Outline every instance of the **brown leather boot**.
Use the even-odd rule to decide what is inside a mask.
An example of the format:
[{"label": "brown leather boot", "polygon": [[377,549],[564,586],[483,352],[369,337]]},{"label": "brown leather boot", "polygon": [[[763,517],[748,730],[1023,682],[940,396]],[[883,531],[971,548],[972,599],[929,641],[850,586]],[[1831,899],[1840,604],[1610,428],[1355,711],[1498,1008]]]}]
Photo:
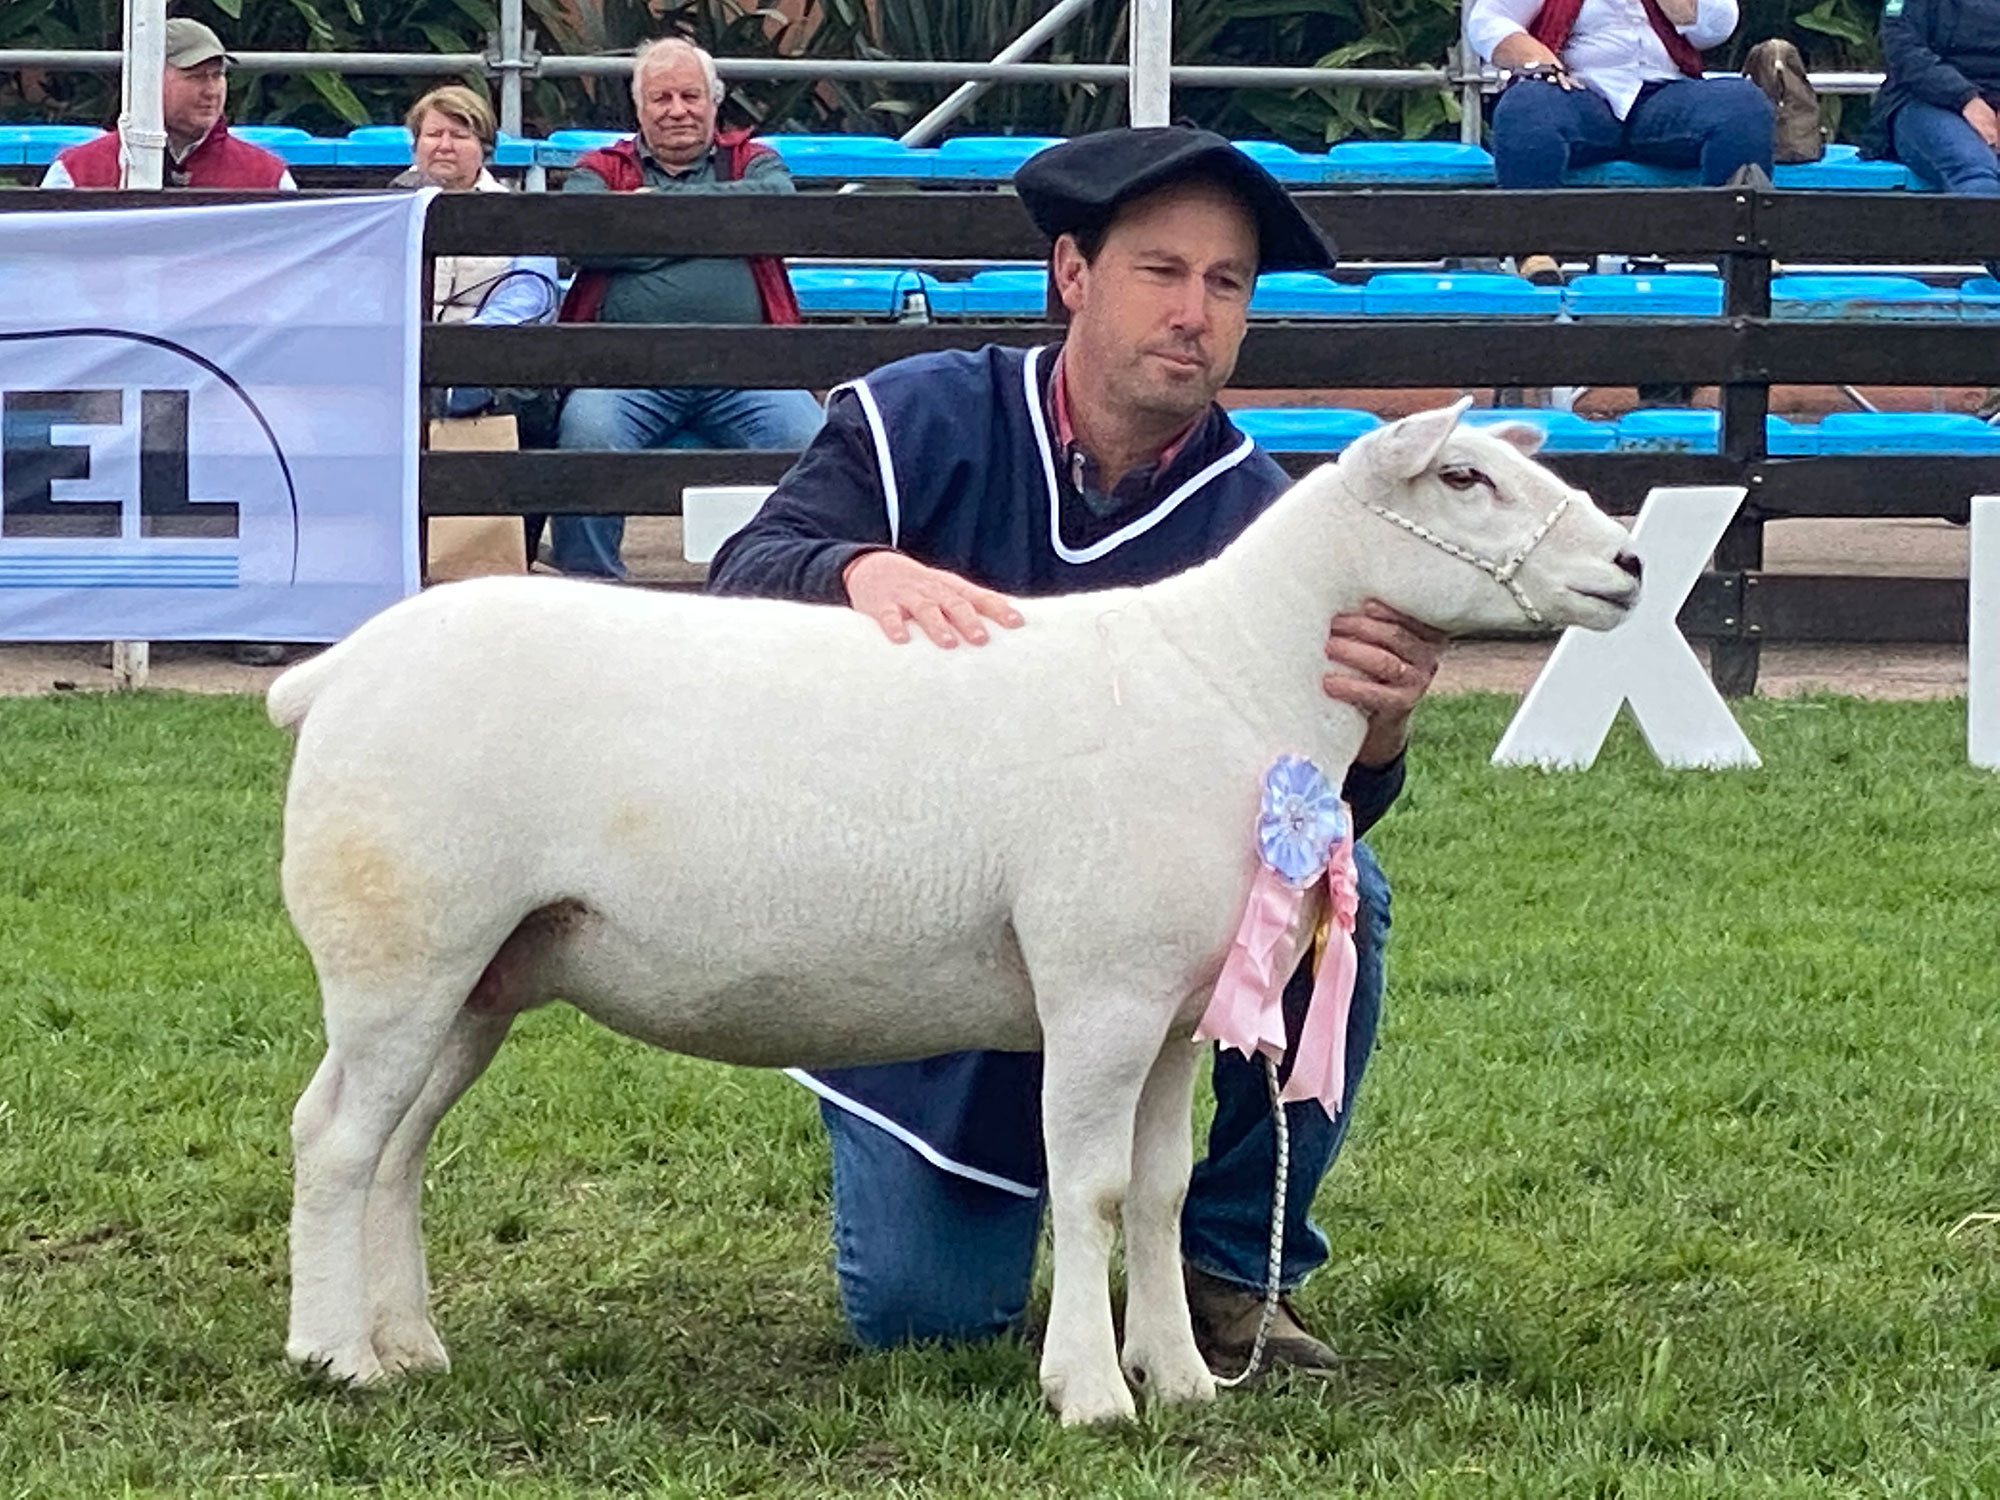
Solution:
[{"label": "brown leather boot", "polygon": [[[1225,1377],[1240,1374],[1248,1363],[1265,1300],[1264,1293],[1213,1277],[1192,1267],[1183,1268],[1194,1335],[1203,1357],[1215,1374]],[[1280,1298],[1265,1344],[1260,1368],[1282,1367],[1323,1372],[1337,1368],[1338,1357],[1332,1348],[1308,1332],[1300,1323],[1288,1298]]]}]

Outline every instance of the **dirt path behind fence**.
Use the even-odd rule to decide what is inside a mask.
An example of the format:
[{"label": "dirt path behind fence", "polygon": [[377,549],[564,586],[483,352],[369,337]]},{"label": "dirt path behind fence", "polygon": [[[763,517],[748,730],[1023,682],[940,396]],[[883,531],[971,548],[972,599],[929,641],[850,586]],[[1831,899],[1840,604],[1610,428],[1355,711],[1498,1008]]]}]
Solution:
[{"label": "dirt path behind fence", "polygon": [[[1936,521],[1783,521],[1766,527],[1767,569],[1778,571],[1886,576],[1965,577],[1968,538],[1965,529]],[[1776,696],[1822,690],[1868,697],[1901,699],[1947,697],[1965,692],[1966,656],[1963,646],[1772,646],[1765,647],[1759,690]],[[0,646],[0,696],[110,688],[107,648],[93,645]],[[152,648],[152,684],[161,689],[203,692],[261,692],[278,670],[238,665],[227,646],[158,644]],[[1546,642],[1474,642],[1455,646],[1439,679],[1438,691],[1525,691],[1552,647]],[[626,555],[637,577],[653,580],[691,579],[700,575],[680,558],[680,524],[676,518],[637,518],[629,526]]]}]

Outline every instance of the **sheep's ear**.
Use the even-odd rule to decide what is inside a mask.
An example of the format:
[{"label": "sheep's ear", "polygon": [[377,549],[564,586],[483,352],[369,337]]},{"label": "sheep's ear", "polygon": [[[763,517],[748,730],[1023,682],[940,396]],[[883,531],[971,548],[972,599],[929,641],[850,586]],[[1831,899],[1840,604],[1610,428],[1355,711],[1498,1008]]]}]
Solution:
[{"label": "sheep's ear", "polygon": [[1398,480],[1412,479],[1430,467],[1456,427],[1461,414],[1472,405],[1471,397],[1464,397],[1450,407],[1420,413],[1399,420],[1377,434],[1373,447],[1375,461],[1389,477]]},{"label": "sheep's ear", "polygon": [[1532,423],[1524,422],[1507,422],[1488,426],[1484,430],[1514,447],[1525,455],[1532,456],[1538,453],[1544,445],[1546,434],[1542,428]]}]

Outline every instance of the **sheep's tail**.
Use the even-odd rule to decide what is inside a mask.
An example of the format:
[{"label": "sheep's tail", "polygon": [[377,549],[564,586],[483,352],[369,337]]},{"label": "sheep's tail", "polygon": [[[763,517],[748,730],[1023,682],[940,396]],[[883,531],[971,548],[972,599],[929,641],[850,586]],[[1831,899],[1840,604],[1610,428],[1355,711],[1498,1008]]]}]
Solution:
[{"label": "sheep's tail", "polygon": [[347,650],[349,641],[341,641],[325,651],[286,670],[269,687],[266,700],[267,713],[276,726],[296,733],[331,673]]}]

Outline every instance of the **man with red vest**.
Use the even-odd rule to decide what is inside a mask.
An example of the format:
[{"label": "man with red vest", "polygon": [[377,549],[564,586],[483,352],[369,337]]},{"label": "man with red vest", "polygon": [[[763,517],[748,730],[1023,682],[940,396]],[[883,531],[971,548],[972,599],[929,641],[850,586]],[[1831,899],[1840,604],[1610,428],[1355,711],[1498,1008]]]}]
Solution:
[{"label": "man with red vest", "polygon": [[[225,118],[227,64],[233,61],[213,29],[189,18],[173,18],[166,22],[162,87],[164,123],[168,141],[163,177],[165,186],[288,191],[296,189],[285,163],[273,153],[230,135]],[[120,186],[120,138],[115,131],[60,153],[40,184],[48,188],[116,188]]]},{"label": "man with red vest", "polygon": [[1773,109],[1763,92],[1743,78],[1703,78],[1701,51],[1725,42],[1738,23],[1738,0],[1473,0],[1465,22],[1466,39],[1482,58],[1514,75],[1491,111],[1491,144],[1500,188],[1562,187],[1567,169],[1615,159],[1699,169],[1704,185],[1722,185],[1747,164],[1772,170]]},{"label": "man with red vest", "polygon": [[[778,155],[743,132],[718,132],[715,119],[724,93],[711,56],[682,39],[651,42],[635,58],[632,88],[640,129],[635,137],[583,156],[564,184],[565,192],[641,192],[701,195],[790,193],[794,184]],[[820,407],[804,390],[742,390],[693,386],[658,389],[580,388],[570,393],[560,417],[559,446],[564,449],[628,450],[676,446],[784,450],[804,449],[820,427]],[[774,257],[627,256],[584,259],[561,313],[562,320],[657,324],[792,324],[800,317],[782,261]],[[619,516],[551,516],[551,556],[563,573],[615,578],[625,575],[620,551],[625,519]]]}]

